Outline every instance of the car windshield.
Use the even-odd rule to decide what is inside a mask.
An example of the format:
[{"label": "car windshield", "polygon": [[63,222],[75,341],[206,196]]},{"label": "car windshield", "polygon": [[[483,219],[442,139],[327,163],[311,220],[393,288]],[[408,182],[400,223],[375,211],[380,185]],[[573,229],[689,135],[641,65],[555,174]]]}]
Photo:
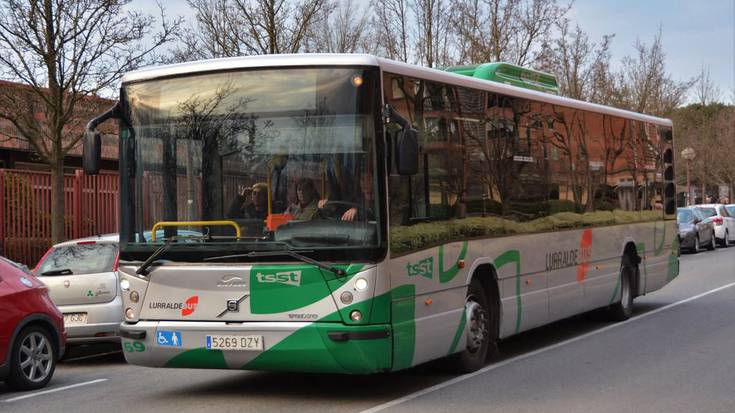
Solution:
[{"label": "car windshield", "polygon": [[726,206],[727,211],[730,216],[735,217],[735,205],[731,205],[733,206]]},{"label": "car windshield", "polygon": [[[339,67],[335,68],[264,69],[189,76],[124,85],[122,93],[123,117],[121,124],[122,215],[121,228],[121,249],[125,252],[151,252],[163,238],[169,238],[179,230],[202,231],[207,242],[172,244],[172,251],[245,252],[252,250],[294,249],[309,250],[330,249],[343,251],[383,245],[379,234],[380,210],[375,190],[378,181],[375,142],[377,96],[377,75],[374,69]],[[156,239],[135,235],[148,233],[156,228]]]},{"label": "car windshield", "polygon": [[57,247],[53,248],[51,252],[46,255],[36,271],[36,275],[69,275],[90,274],[113,271],[114,263],[118,252],[118,248],[117,244],[111,243],[95,243],[91,244],[77,244]]},{"label": "car windshield", "polygon": [[713,208],[699,208],[699,210],[703,215],[706,218],[712,217],[717,215],[717,213],[715,209]]},{"label": "car windshield", "polygon": [[679,210],[678,213],[677,218],[678,222],[683,223],[690,223],[693,219],[693,215],[691,211],[687,210]]}]

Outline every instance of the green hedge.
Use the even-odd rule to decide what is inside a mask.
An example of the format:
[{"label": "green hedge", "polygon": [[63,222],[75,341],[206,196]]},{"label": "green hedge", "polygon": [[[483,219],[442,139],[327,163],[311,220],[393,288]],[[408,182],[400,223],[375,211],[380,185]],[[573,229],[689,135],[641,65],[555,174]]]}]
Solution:
[{"label": "green hedge", "polygon": [[421,223],[410,226],[391,226],[391,249],[393,253],[402,253],[416,250],[443,243],[458,241],[468,238],[477,238],[529,233],[578,228],[651,221],[662,219],[662,211],[616,211],[600,211],[582,214],[571,212],[562,212],[525,222],[518,222],[498,217],[472,217],[447,221]]},{"label": "green hedge", "polygon": [[483,202],[484,204],[484,212],[488,214],[493,214],[498,215],[502,214],[502,205],[499,201],[489,199],[485,200],[481,199],[470,199],[466,201],[467,213],[483,213]]},{"label": "green hedge", "polygon": [[573,201],[569,200],[549,200],[549,214],[555,214],[561,212],[581,212],[579,208],[577,207]]}]

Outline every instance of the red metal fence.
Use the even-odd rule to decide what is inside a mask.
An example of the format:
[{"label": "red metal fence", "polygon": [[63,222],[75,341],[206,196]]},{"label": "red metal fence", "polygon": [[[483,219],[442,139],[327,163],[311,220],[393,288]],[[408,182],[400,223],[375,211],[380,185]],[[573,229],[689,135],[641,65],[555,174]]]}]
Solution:
[{"label": "red metal fence", "polygon": [[[42,172],[0,169],[0,253],[11,259],[33,267],[51,244],[51,176],[49,172]],[[85,176],[81,170],[77,170],[74,175],[66,175],[64,179],[64,202],[65,206],[64,227],[65,238],[71,239],[98,234],[118,232],[118,175],[107,173],[94,176]]]}]

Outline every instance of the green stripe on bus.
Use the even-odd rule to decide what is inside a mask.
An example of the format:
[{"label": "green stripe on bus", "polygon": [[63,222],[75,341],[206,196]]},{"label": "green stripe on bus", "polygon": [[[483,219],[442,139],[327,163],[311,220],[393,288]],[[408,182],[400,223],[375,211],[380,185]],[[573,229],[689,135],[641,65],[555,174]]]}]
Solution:
[{"label": "green stripe on bus", "polygon": [[[333,293],[324,280],[333,278],[334,274],[310,265],[254,265],[250,273],[250,289],[251,293],[249,303],[252,314],[277,314],[295,310],[317,302]],[[346,282],[363,268],[363,264],[354,264],[347,266],[336,266],[346,271],[347,275],[339,279],[342,283]]]},{"label": "green stripe on bus", "polygon": [[393,299],[392,306],[393,336],[393,347],[394,351],[393,360],[393,369],[396,370],[406,368],[412,365],[415,348],[416,333],[415,318],[415,285],[410,284],[396,287],[392,292]]},{"label": "green stripe on bus", "polygon": [[459,256],[453,265],[446,271],[444,271],[444,245],[439,246],[438,258],[439,272],[439,277],[440,283],[446,283],[450,281],[455,278],[458,273],[460,269],[458,263],[465,258],[468,248],[468,242],[463,240],[461,250]]},{"label": "green stripe on bus", "polygon": [[654,256],[660,256],[663,252],[665,242],[666,234],[666,228],[667,224],[664,220],[663,225],[663,232],[660,243],[659,242],[657,246],[657,235],[658,231],[657,228],[658,222],[654,222],[653,244],[654,246]]},{"label": "green stripe on bus", "polygon": [[667,282],[671,281],[679,275],[679,259],[678,255],[679,243],[678,235],[675,235],[672,244],[670,255],[668,259],[667,278]]},{"label": "green stripe on bus", "polygon": [[466,321],[466,312],[462,310],[461,316],[459,321],[459,325],[456,331],[451,345],[447,354],[451,354],[455,353],[458,344],[465,329]]},{"label": "green stripe on bus", "polygon": [[619,272],[614,290],[612,295],[609,301],[609,305],[613,304],[615,299],[617,298],[617,295],[620,288],[622,272],[620,270]]},{"label": "green stripe on bus", "polygon": [[638,252],[639,257],[642,257],[641,262],[643,269],[643,291],[646,291],[647,285],[647,260],[642,258],[646,257],[645,256],[645,243],[641,242],[641,243],[636,244],[637,254]]},{"label": "green stripe on bus", "polygon": [[515,332],[517,334],[520,330],[522,319],[522,310],[521,287],[521,263],[520,252],[517,250],[508,250],[496,258],[494,262],[494,265],[497,271],[506,264],[515,263],[516,269],[516,302],[517,308]]}]

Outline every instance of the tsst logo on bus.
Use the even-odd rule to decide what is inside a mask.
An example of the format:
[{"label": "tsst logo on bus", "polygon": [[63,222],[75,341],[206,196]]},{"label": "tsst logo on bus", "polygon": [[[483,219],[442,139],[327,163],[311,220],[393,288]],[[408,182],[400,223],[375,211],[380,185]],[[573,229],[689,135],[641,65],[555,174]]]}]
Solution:
[{"label": "tsst logo on bus", "polygon": [[257,273],[256,277],[259,283],[276,283],[294,286],[300,286],[301,282],[301,271],[289,271],[285,272],[278,272],[270,274]]}]

